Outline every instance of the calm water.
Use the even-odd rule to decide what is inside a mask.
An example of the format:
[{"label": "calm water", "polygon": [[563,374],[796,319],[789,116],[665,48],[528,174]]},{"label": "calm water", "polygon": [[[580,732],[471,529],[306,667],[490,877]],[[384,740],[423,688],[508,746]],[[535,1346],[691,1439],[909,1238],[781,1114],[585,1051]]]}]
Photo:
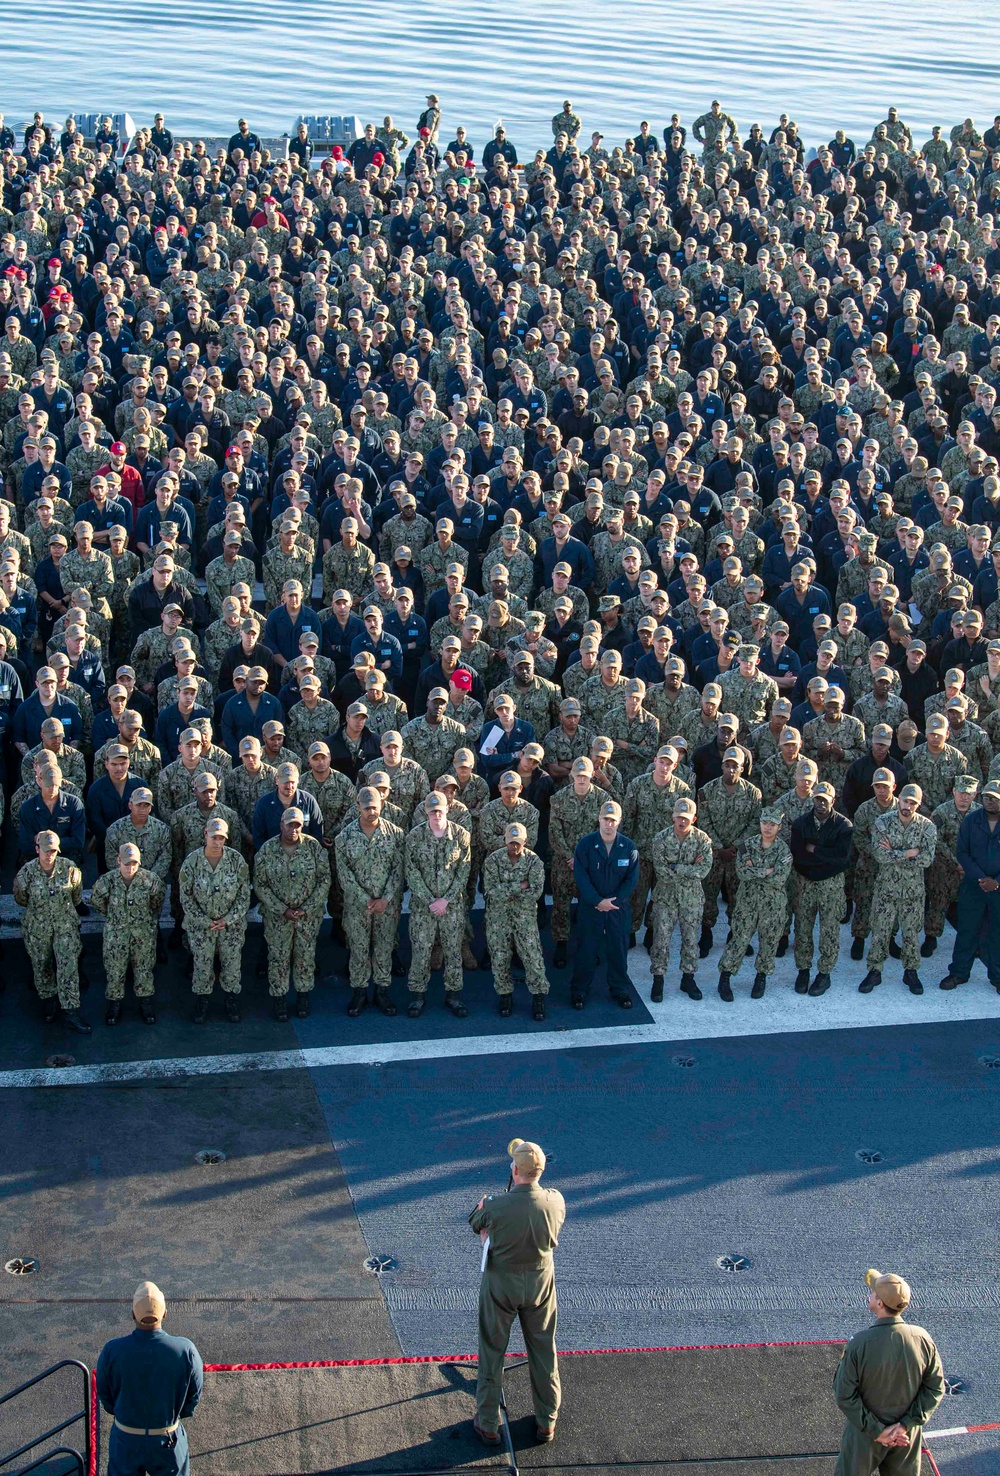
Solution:
[{"label": "calm water", "polygon": [[659,129],[676,109],[688,124],[718,94],[745,130],[754,120],[769,128],[783,109],[795,117],[808,143],[827,139],[835,122],[865,134],[893,102],[923,141],[935,121],[949,125],[970,113],[983,128],[1000,109],[1000,4],[995,0],[840,0],[829,6],[806,0],[745,0],[741,3],[556,0],[543,6],[523,0],[436,0],[422,4],[407,0],[284,0],[146,0],[127,6],[116,0],[42,0],[38,5],[6,6],[0,42],[0,108],[11,123],[22,124],[36,107],[61,120],[67,111],[127,110],[140,122],[162,108],[175,134],[229,132],[242,112],[261,133],[282,133],[303,113],[356,113],[364,119],[391,112],[409,133],[428,90],[441,96],[445,131],[464,121],[478,149],[501,115],[522,152],[551,139],[548,118],[571,96],[587,131],[598,126],[616,142],[646,117]]}]

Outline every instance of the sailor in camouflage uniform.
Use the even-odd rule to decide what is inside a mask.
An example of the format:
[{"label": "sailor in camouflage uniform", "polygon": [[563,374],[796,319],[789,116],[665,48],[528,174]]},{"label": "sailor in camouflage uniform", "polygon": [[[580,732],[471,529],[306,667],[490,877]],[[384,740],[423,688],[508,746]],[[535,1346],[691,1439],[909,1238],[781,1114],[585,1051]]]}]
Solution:
[{"label": "sailor in camouflage uniform", "polygon": [[671,938],[675,927],[679,925],[681,937],[681,990],[693,1000],[702,999],[695,977],[698,957],[698,942],[705,902],[704,888],[714,864],[712,838],[695,824],[698,809],[692,799],[682,796],[674,800],[670,824],[659,831],[653,839],[650,854],[655,877],[652,912],[653,936],[650,959],[653,976],[651,1001],[662,1002]]},{"label": "sailor in camouflage uniform", "polygon": [[872,935],[867,958],[869,970],[859,987],[860,993],[870,993],[881,981],[881,971],[898,923],[902,934],[903,981],[914,995],[924,993],[919,976],[919,940],[924,922],[925,900],[925,872],[933,861],[938,833],[932,820],[918,813],[923,798],[919,785],[908,783],[901,789],[896,806],[874,821],[871,833],[871,848],[876,867],[876,878],[871,910]]},{"label": "sailor in camouflage uniform", "polygon": [[705,907],[699,952],[705,958],[712,947],[712,933],[719,914],[718,901],[720,891],[724,893],[729,909],[734,905],[739,884],[735,864],[738,847],[743,840],[757,834],[762,800],[760,790],[742,777],[745,758],[742,748],[733,746],[724,751],[722,776],[706,784],[699,794],[698,813],[702,828],[711,839],[713,850],[713,865],[704,885]]},{"label": "sailor in camouflage uniform", "polygon": [[296,988],[296,1015],[304,1018],[309,1012],[309,996],[315,983],[317,945],[329,888],[329,862],[320,842],[304,833],[305,818],[301,809],[294,805],[282,812],[279,835],[267,840],[254,857],[253,887],[259,902],[267,944],[269,991],[277,1021],[288,1019],[287,997],[291,983]]},{"label": "sailor in camouflage uniform", "polygon": [[485,902],[485,929],[501,1016],[509,1017],[513,1010],[512,954],[516,951],[524,967],[527,987],[532,997],[532,1016],[536,1021],[546,1018],[545,999],[549,987],[537,924],[537,903],[544,894],[545,876],[542,860],[527,844],[527,828],[515,821],[504,830],[504,845],[490,852],[483,865],[483,890]]},{"label": "sailor in camouflage uniform", "polygon": [[28,862],[17,872],[13,884],[14,899],[24,911],[21,921],[21,936],[31,964],[34,984],[44,1008],[44,1021],[53,1024],[62,1008],[64,1024],[79,1034],[89,1035],[93,1029],[81,1014],[79,975],[80,933],[77,909],[82,901],[82,873],[75,864],[60,854],[60,839],[54,831],[42,830],[35,837],[36,859]]},{"label": "sailor in camouflage uniform", "polygon": [[930,957],[936,949],[948,911],[957,901],[961,880],[961,875],[956,852],[958,832],[963,821],[970,812],[980,807],[976,802],[978,781],[972,774],[955,777],[952,795],[934,810],[931,817],[937,832],[937,843],[933,862],[925,876],[926,901],[925,938],[920,951],[922,957]]},{"label": "sailor in camouflage uniform", "polygon": [[193,958],[192,990],[195,997],[193,1021],[204,1023],[217,966],[228,1020],[234,1024],[240,1021],[238,998],[241,989],[240,966],[245,939],[251,888],[249,867],[231,843],[228,821],[217,813],[210,816],[204,830],[204,847],[189,853],[179,869],[179,887],[187,934]]},{"label": "sailor in camouflage uniform", "polygon": [[347,1013],[355,1018],[368,1005],[368,980],[374,980],[376,1006],[384,1015],[393,1016],[397,1010],[390,997],[392,955],[397,934],[404,887],[403,876],[405,837],[402,829],[383,818],[381,796],[375,788],[365,785],[357,795],[357,819],[346,818],[335,839],[336,874],[343,896],[343,924],[349,950],[349,975],[352,994]]},{"label": "sailor in camouflage uniform", "polygon": [[106,1024],[113,1027],[120,1020],[128,967],[132,966],[134,990],[143,1022],[155,1024],[155,1013],[152,1005],[159,922],[166,886],[159,876],[142,866],[142,853],[137,845],[125,841],[118,847],[116,863],[97,879],[91,892],[91,905],[105,917],[102,945],[106,980],[105,996],[107,1001]]},{"label": "sailor in camouflage uniform", "polygon": [[783,927],[787,882],[792,869],[791,850],[781,838],[783,816],[780,810],[766,806],[760,814],[760,834],[743,841],[737,854],[736,869],[740,884],[732,917],[732,934],[720,961],[719,995],[725,1002],[733,1002],[732,978],[738,971],[748,945],[756,932],[758,939],[756,973],[750,998],[762,998],[765,992],[768,975],[773,971],[777,948]]},{"label": "sailor in camouflage uniform", "polygon": [[468,833],[447,819],[447,799],[438,792],[431,792],[423,802],[429,822],[409,832],[405,845],[405,877],[411,893],[410,916],[411,964],[408,985],[412,997],[407,1013],[414,1018],[424,1011],[433,944],[440,941],[444,957],[445,1002],[454,1015],[463,1018],[469,1013],[461,997],[464,982],[462,955],[465,892],[470,866],[470,845]]}]

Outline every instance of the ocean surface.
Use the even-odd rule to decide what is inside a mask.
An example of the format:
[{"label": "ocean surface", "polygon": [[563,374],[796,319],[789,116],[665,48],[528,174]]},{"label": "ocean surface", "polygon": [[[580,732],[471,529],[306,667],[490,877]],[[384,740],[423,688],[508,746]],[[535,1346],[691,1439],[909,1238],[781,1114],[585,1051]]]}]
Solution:
[{"label": "ocean surface", "polygon": [[442,103],[444,143],[462,121],[479,150],[501,116],[522,155],[551,140],[550,117],[569,96],[583,119],[585,135],[599,127],[612,143],[635,131],[644,117],[659,131],[676,109],[688,125],[717,95],[745,130],[757,120],[769,131],[783,110],[795,118],[808,145],[827,140],[838,123],[862,138],[894,103],[922,141],[935,121],[948,126],[970,114],[983,129],[1000,109],[1000,3],[996,0],[838,0],[831,6],[804,0],[746,0],[742,3],[705,3],[701,0],[553,0],[545,5],[528,0],[379,0],[269,0],[139,0],[43,0],[38,5],[6,6],[0,34],[0,108],[11,124],[22,125],[37,107],[60,122],[68,111],[127,111],[140,123],[162,109],[175,136],[229,133],[242,113],[262,135],[290,131],[298,114],[352,113],[379,121],[388,111],[410,135],[427,91],[437,91]]}]

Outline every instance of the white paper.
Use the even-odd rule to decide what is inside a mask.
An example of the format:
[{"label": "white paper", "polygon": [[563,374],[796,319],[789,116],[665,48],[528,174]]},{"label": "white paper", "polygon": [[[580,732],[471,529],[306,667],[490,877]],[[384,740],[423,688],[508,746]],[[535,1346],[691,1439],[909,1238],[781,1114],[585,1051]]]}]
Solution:
[{"label": "white paper", "polygon": [[504,736],[504,730],[500,725],[494,724],[481,743],[480,754],[487,754],[490,749],[495,749]]},{"label": "white paper", "polygon": [[909,611],[910,619],[914,626],[919,626],[923,618],[920,610],[912,600],[909,604]]},{"label": "white paper", "polygon": [[490,1238],[488,1235],[482,1244],[481,1267],[481,1274],[485,1273],[490,1246]]}]

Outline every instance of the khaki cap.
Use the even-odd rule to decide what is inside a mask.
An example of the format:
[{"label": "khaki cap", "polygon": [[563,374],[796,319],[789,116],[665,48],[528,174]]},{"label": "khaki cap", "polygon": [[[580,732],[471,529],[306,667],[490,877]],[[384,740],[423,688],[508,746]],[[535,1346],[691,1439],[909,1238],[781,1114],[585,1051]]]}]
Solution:
[{"label": "khaki cap", "polygon": [[621,819],[622,813],[621,807],[615,800],[609,800],[604,802],[599,810],[600,818],[610,818]]},{"label": "khaki cap", "polygon": [[583,774],[592,775],[594,770],[592,760],[586,756],[579,756],[573,763],[571,769],[571,775]]},{"label": "khaki cap", "polygon": [[689,798],[685,797],[680,797],[675,802],[671,813],[675,816],[681,815],[685,816],[696,817],[697,811],[695,802]]},{"label": "khaki cap", "polygon": [[147,1280],[139,1284],[134,1293],[132,1301],[133,1316],[140,1326],[150,1326],[163,1320],[166,1310],[165,1299],[160,1289],[152,1282]]},{"label": "khaki cap", "polygon": [[814,795],[828,798],[832,801],[835,797],[835,790],[833,785],[825,781],[821,781],[814,786]]},{"label": "khaki cap", "polygon": [[228,823],[225,818],[216,816],[211,818],[206,825],[205,832],[206,837],[221,835],[228,837],[229,833],[229,828]]},{"label": "khaki cap", "polygon": [[125,842],[120,845],[118,849],[118,854],[119,860],[123,860],[129,862],[141,862],[141,853],[138,847],[131,843]]},{"label": "khaki cap", "polygon": [[915,800],[919,805],[923,799],[923,790],[918,784],[912,783],[905,784],[899,794],[899,799]]},{"label": "khaki cap", "polygon": [[503,773],[499,781],[499,789],[517,787],[519,790],[522,786],[522,780],[520,776],[516,771],[508,770]]},{"label": "khaki cap", "polygon": [[871,1268],[866,1274],[866,1283],[890,1313],[901,1313],[911,1302],[911,1290],[909,1284],[900,1276],[890,1273],[883,1273]]},{"label": "khaki cap", "polygon": [[527,843],[527,832],[525,827],[516,821],[505,828],[505,842]]},{"label": "khaki cap", "polygon": [[892,770],[883,767],[876,770],[872,778],[872,785],[886,784],[895,787],[896,779]]},{"label": "khaki cap", "polygon": [[932,714],[928,719],[926,725],[927,732],[942,732],[946,733],[948,730],[948,725],[946,717],[941,714]]},{"label": "khaki cap", "polygon": [[533,1142],[515,1138],[508,1144],[508,1152],[519,1171],[524,1174],[526,1178],[533,1177],[537,1178],[543,1173],[546,1163],[546,1157],[539,1145]]},{"label": "khaki cap", "polygon": [[367,717],[368,713],[367,705],[362,701],[359,700],[354,702],[347,708],[347,717],[363,716]]},{"label": "khaki cap", "polygon": [[883,742],[881,743],[891,744],[893,737],[893,730],[891,726],[887,724],[876,724],[872,733],[872,741]]}]

